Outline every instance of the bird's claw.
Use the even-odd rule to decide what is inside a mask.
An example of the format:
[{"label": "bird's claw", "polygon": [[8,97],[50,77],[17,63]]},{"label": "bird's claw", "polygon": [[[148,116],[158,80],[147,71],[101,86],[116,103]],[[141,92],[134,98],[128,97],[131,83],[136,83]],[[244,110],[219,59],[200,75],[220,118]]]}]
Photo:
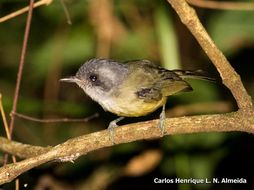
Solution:
[{"label": "bird's claw", "polygon": [[117,122],[122,121],[120,120],[124,119],[124,117],[121,117],[117,118],[117,119],[110,122],[108,128],[109,133],[109,137],[113,145],[114,143],[115,145],[114,138],[114,128],[118,127]]},{"label": "bird's claw", "polygon": [[111,121],[108,127],[109,135],[110,141],[111,139],[112,144],[115,144],[114,139],[114,128],[118,127],[118,125],[117,125],[115,120],[113,121]]},{"label": "bird's claw", "polygon": [[160,118],[158,126],[161,132],[161,136],[163,137],[165,132],[165,127],[164,127],[166,115],[165,117],[165,106],[164,104],[162,111],[160,115]]}]

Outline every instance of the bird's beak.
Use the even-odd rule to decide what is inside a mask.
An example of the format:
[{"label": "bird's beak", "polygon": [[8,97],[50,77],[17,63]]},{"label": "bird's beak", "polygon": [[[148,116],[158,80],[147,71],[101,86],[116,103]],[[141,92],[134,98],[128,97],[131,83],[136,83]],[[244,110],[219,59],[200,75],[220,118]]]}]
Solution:
[{"label": "bird's beak", "polygon": [[70,76],[72,77],[64,78],[63,78],[58,81],[63,82],[67,82],[76,83],[80,81],[80,79],[79,79],[75,76]]}]

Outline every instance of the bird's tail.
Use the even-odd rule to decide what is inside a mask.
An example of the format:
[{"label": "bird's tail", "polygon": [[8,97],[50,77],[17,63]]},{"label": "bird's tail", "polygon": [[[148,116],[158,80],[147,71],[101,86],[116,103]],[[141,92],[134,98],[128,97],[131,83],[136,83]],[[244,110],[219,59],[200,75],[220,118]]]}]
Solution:
[{"label": "bird's tail", "polygon": [[174,72],[178,75],[183,79],[189,78],[192,79],[204,80],[214,82],[216,82],[216,79],[208,76],[207,73],[201,70],[197,70],[193,71],[189,70],[173,70],[173,72]]}]

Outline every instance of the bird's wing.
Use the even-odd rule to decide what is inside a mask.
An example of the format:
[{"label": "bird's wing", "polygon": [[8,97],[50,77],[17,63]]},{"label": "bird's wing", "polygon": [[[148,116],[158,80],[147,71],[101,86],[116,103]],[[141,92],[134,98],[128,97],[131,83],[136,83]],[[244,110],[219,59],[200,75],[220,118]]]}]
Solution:
[{"label": "bird's wing", "polygon": [[[143,99],[147,102],[156,101],[160,100],[163,97],[169,96],[176,93],[185,91],[191,91],[192,89],[190,85],[182,79],[175,73],[172,71],[167,70],[154,64],[149,61],[145,60],[139,60],[141,61],[136,61],[128,62],[129,67],[132,74],[133,81],[137,86],[136,94],[138,98]],[[135,68],[135,72],[133,71]]]},{"label": "bird's wing", "polygon": [[143,88],[139,89],[136,93],[137,97],[141,99],[144,99],[145,102],[150,102],[157,101],[161,100],[162,96],[162,94],[160,90],[161,89],[157,89],[152,87],[147,87],[149,88]]}]

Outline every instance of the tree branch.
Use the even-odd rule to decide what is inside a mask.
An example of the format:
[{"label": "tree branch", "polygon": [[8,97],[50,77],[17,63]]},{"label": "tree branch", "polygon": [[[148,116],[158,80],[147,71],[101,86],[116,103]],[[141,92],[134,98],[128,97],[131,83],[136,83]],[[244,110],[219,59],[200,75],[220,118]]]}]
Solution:
[{"label": "tree branch", "polygon": [[[65,142],[47,150],[42,148],[9,141],[3,138],[0,139],[0,149],[16,155],[22,155],[22,157],[31,156],[36,154],[36,151],[44,153],[37,156],[32,157],[16,163],[6,165],[0,169],[0,184],[12,181],[15,178],[26,171],[44,163],[54,160],[65,161],[73,161],[80,156],[99,149],[113,146],[107,130],[96,132],[71,139]],[[241,111],[231,113],[218,115],[219,114],[173,118],[167,118],[165,122],[165,135],[185,134],[207,132],[218,132],[241,131],[250,133],[254,133],[254,118],[250,117],[248,118],[244,118]],[[131,142],[139,140],[155,138],[160,138],[160,132],[158,127],[157,127],[159,120],[150,121],[126,125],[115,129],[115,144],[119,144]],[[12,149],[11,143],[17,147],[22,146],[24,150],[32,150],[30,155],[26,155],[18,153]],[[28,149],[24,149],[27,145]]]},{"label": "tree branch", "polygon": [[251,98],[246,91],[241,81],[240,77],[231,66],[221,51],[217,47],[213,41],[210,37],[201,23],[194,9],[189,6],[185,0],[166,0],[170,3],[177,13],[182,21],[190,31],[196,39],[205,52],[213,63],[220,74],[224,85],[229,88],[231,92],[236,100],[239,108],[245,110],[249,112],[253,112],[253,107]]},{"label": "tree branch", "polygon": [[4,137],[0,137],[0,150],[1,150],[12,155],[19,156],[17,157],[24,158],[28,158],[32,157],[37,156],[46,152],[50,150],[51,147],[44,147],[31,145],[25,144],[10,140]]}]

